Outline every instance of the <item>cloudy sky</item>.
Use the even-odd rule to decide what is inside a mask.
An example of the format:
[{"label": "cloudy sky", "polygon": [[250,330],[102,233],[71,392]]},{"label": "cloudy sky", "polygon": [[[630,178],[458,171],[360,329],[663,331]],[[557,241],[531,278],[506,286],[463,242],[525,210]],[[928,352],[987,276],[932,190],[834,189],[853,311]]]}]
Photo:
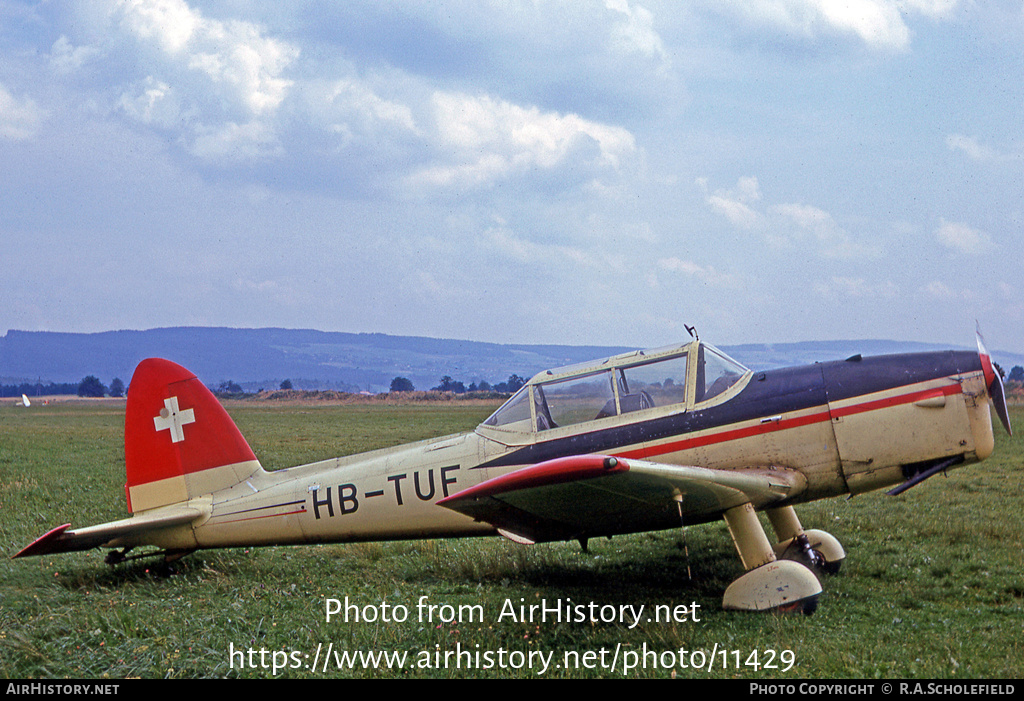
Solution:
[{"label": "cloudy sky", "polygon": [[881,337],[971,346],[976,318],[993,348],[1024,351],[1024,0],[521,0],[248,2],[241,0],[0,0],[0,335],[8,329],[86,332],[179,325],[268,326],[461,338],[484,341],[654,346],[686,338],[685,323],[717,344]]}]

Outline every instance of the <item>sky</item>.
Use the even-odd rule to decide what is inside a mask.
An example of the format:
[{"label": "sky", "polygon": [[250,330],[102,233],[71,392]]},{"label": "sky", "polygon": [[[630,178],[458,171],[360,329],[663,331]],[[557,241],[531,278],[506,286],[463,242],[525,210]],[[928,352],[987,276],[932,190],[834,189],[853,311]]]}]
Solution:
[{"label": "sky", "polygon": [[972,346],[977,320],[991,349],[1024,350],[1024,0],[521,0],[247,2],[242,0],[0,0],[0,335],[8,329],[81,332],[178,326],[279,327],[428,336],[495,342],[657,346],[688,339],[686,325],[717,345],[870,338]]}]

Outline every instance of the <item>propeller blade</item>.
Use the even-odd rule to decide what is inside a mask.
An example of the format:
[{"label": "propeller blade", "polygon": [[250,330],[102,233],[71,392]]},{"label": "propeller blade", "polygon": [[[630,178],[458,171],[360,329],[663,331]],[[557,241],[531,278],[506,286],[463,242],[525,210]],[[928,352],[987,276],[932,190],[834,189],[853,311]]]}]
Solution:
[{"label": "propeller blade", "polygon": [[1013,436],[1006,402],[1005,393],[1000,375],[992,362],[991,357],[985,347],[983,338],[979,326],[977,327],[976,334],[978,349],[982,364],[990,397],[997,414],[1008,435]]}]

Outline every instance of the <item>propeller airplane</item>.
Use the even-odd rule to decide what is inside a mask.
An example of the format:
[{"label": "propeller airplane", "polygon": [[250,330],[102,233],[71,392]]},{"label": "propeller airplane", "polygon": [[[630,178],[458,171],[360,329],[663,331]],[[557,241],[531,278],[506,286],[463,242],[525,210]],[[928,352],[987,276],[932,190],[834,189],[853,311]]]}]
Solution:
[{"label": "propeller airplane", "polygon": [[[814,612],[822,589],[816,573],[838,571],[847,554],[838,540],[824,530],[804,529],[794,507],[805,502],[890,487],[897,494],[944,470],[985,460],[995,449],[990,407],[1011,431],[1001,381],[979,334],[977,351],[949,351],[865,357],[759,372],[752,371],[696,337],[688,343],[635,352],[538,373],[472,432],[267,472],[218,400],[193,373],[168,360],[151,358],[139,364],[130,384],[125,417],[126,495],[131,518],[84,528],[56,527],[21,550],[14,558],[106,547],[108,564],[156,554],[171,562],[198,549],[266,545],[416,539],[499,534],[522,544],[578,539],[585,548],[588,539],[725,520],[745,571],[724,592],[723,609]],[[772,543],[757,516],[764,510],[775,536]],[[158,549],[145,555],[127,554],[141,545]]]}]

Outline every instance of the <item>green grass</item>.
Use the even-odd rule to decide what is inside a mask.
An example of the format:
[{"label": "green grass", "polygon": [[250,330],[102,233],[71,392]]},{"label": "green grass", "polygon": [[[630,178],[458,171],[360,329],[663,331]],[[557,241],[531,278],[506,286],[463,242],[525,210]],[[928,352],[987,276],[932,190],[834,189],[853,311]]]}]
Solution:
[{"label": "green grass", "polygon": [[[724,524],[687,528],[688,559],[677,531],[592,541],[586,554],[574,543],[519,547],[500,538],[241,549],[196,552],[180,562],[175,577],[158,577],[147,559],[109,568],[98,551],[11,561],[8,557],[49,528],[68,521],[79,527],[124,517],[123,412],[116,407],[59,406],[0,410],[0,677],[270,677],[274,651],[279,663],[301,662],[301,668],[279,670],[277,677],[535,676],[539,665],[510,669],[454,669],[417,669],[411,664],[461,649],[476,653],[552,653],[557,666],[566,651],[620,653],[617,669],[550,668],[547,677],[622,676],[622,651],[654,650],[667,663],[679,652],[727,650],[728,668],[701,672],[675,665],[631,670],[629,677],[841,678],[1021,678],[1024,674],[1024,530],[1020,518],[1024,449],[997,428],[996,455],[980,465],[939,476],[895,499],[879,493],[814,503],[798,508],[805,526],[830,530],[849,552],[842,574],[824,578],[821,605],[814,617],[747,614],[721,611],[721,594],[741,568]],[[244,407],[229,409],[268,470],[470,428],[491,412],[489,407]],[[700,621],[592,624],[498,620],[503,606],[544,600],[639,606],[699,604]],[[409,651],[406,669],[307,669],[320,645],[325,649]],[[407,621],[326,621],[326,600],[347,598],[366,612],[379,612],[383,602],[409,610]],[[417,603],[424,596],[434,605],[479,606],[485,618],[442,623],[417,620]],[[228,658],[230,647],[264,652],[267,668],[241,669]],[[742,663],[766,660],[766,650],[792,650],[794,666],[767,670]],[[1024,410],[1013,408],[1014,423],[1024,427]]]}]

